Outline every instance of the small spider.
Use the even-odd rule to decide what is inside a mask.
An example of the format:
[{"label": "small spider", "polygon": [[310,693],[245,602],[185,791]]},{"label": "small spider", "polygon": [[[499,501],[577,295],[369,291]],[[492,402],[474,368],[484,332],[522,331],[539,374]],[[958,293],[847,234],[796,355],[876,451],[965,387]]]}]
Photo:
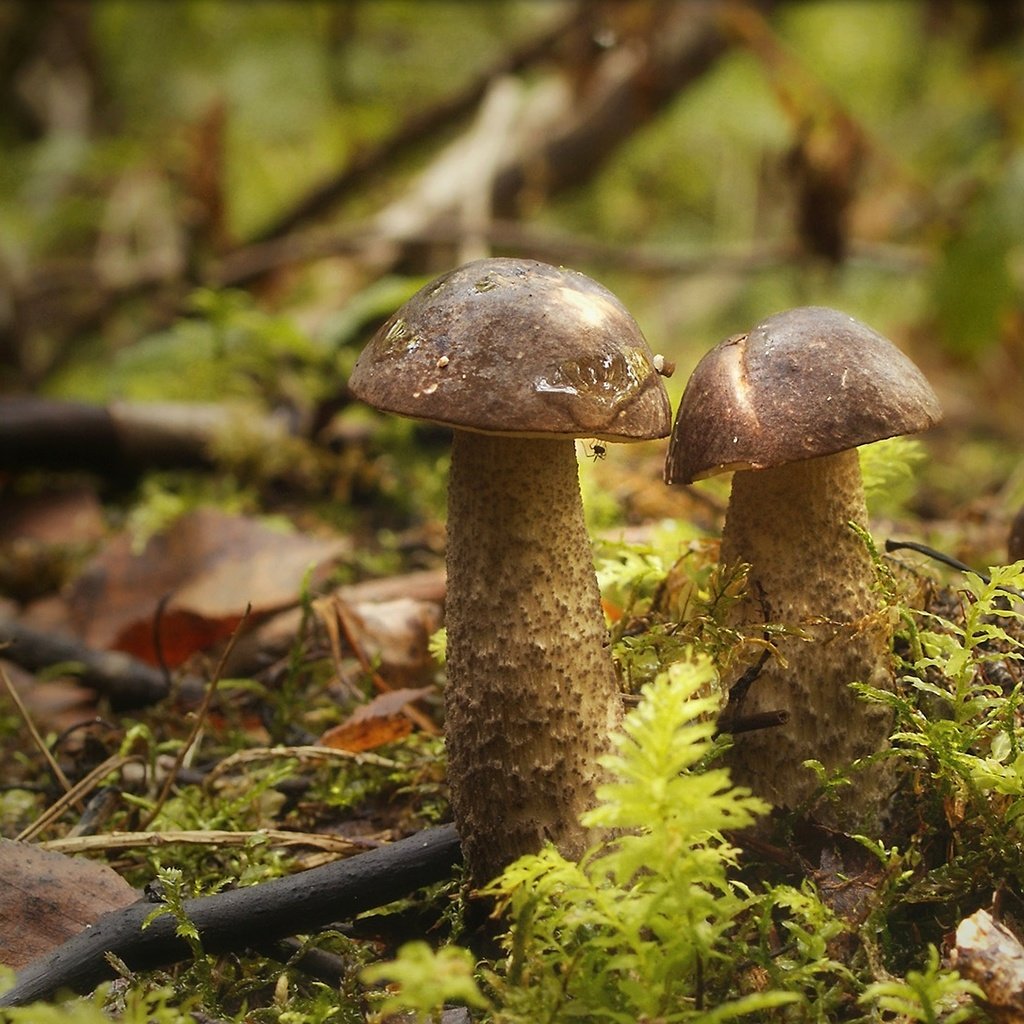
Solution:
[{"label": "small spider", "polygon": [[606,458],[607,450],[606,446],[598,441],[594,441],[588,445],[588,457],[595,461]]}]

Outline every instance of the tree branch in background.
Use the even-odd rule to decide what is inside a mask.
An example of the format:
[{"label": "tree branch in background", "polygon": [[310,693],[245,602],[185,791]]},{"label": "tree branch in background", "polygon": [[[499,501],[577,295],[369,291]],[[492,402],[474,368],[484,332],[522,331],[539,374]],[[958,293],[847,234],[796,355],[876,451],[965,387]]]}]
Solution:
[{"label": "tree branch in background", "polygon": [[[414,259],[419,248],[414,241],[441,224],[465,224],[466,197],[478,195],[481,180],[491,179],[490,199],[484,206],[507,218],[540,204],[552,194],[587,180],[633,133],[656,116],[679,91],[705,73],[729,45],[714,5],[683,4],[653,7],[645,25],[598,58],[579,91],[574,91],[564,76],[552,76],[528,89],[520,88],[517,114],[509,119],[498,162],[491,148],[477,145],[481,128],[476,124],[437,155],[400,197],[371,218],[360,257],[364,265],[380,275]],[[474,222],[469,231],[486,236],[487,225]],[[444,263],[455,259],[461,245],[442,259]]]},{"label": "tree branch in background", "polygon": [[[806,260],[805,250],[794,241],[701,248],[618,244],[510,219],[495,219],[479,231],[493,249],[556,264],[574,265],[580,263],[638,273],[670,276],[715,273],[751,274]],[[235,287],[276,269],[338,255],[356,256],[387,241],[372,223],[337,229],[313,229],[267,242],[239,248],[224,259],[212,273],[210,283],[218,287]],[[920,246],[850,241],[848,262],[903,273],[918,273],[932,266],[935,260]],[[453,219],[438,222],[404,238],[409,245],[420,247],[439,246],[456,249],[464,234],[464,226]]]},{"label": "tree branch in background", "polygon": [[[53,338],[59,364],[62,339],[102,326],[128,299],[146,299],[143,333],[173,321],[190,289],[198,284],[246,286],[280,263],[277,259],[262,262],[256,255],[263,243],[285,243],[296,227],[322,217],[371,177],[393,172],[400,157],[478,107],[483,97],[501,79],[533,67],[546,56],[559,54],[558,70],[539,79],[527,92],[518,139],[520,153],[507,151],[496,176],[486,168],[493,181],[489,206],[499,218],[535,206],[560,190],[583,183],[594,174],[633,133],[654,118],[679,91],[700,78],[727,49],[731,41],[718,23],[717,6],[701,3],[652,5],[638,29],[615,3],[600,6],[583,3],[542,36],[502,59],[467,87],[409,119],[387,139],[357,158],[334,178],[303,197],[259,234],[254,242],[224,253],[220,261],[198,275],[167,274],[111,284],[90,261],[37,267],[13,295],[13,316],[7,328],[17,348],[39,331]],[[417,239],[441,222],[457,222],[464,194],[478,184],[456,165],[449,188],[427,195],[415,187],[372,219],[370,238],[382,235],[393,243],[384,251],[374,248],[367,265],[379,274],[396,266],[417,250]],[[363,262],[369,255],[365,236],[352,254]],[[46,374],[48,365],[21,369],[29,378]],[[604,51],[595,43],[595,35],[607,35],[614,44]],[[195,253],[186,253],[180,264],[184,269],[196,265]],[[429,208],[417,211],[413,204],[429,198]],[[304,259],[316,258],[316,248],[304,250]],[[473,230],[486,233],[487,225],[475,224]],[[612,30],[603,34],[605,20]]]},{"label": "tree branch in background", "polygon": [[240,410],[221,404],[153,402],[117,402],[104,406],[32,397],[7,398],[0,405],[0,471],[41,469],[97,471],[109,475],[170,467],[210,467],[213,463],[211,448],[219,437],[244,431],[269,444],[288,436],[289,429],[279,418]]},{"label": "tree branch in background", "polygon": [[551,54],[567,35],[586,25],[590,19],[589,0],[584,0],[543,34],[524,43],[500,59],[467,85],[432,106],[408,116],[391,135],[374,145],[357,152],[348,165],[334,177],[317,186],[267,225],[250,241],[254,244],[288,235],[302,225],[323,216],[344,199],[352,195],[373,177],[388,169],[418,146],[473,112],[495,81],[527,69]]},{"label": "tree branch in background", "polygon": [[495,184],[494,205],[499,214],[507,214],[531,198],[530,192],[538,187],[547,196],[591,179],[626,140],[657,116],[679,92],[702,77],[732,44],[720,24],[718,5],[685,3],[655,6],[656,14],[642,35],[610,50],[602,59],[585,94],[573,100],[572,108],[554,126],[548,138],[538,140],[532,150],[507,166]]}]

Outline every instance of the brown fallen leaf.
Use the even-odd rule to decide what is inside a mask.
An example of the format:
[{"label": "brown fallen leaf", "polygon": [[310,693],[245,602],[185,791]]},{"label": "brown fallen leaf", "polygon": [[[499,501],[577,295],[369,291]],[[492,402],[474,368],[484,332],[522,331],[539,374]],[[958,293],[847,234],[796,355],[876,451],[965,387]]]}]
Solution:
[{"label": "brown fallen leaf", "polygon": [[29,542],[42,545],[65,545],[91,543],[101,539],[105,531],[102,506],[94,490],[85,486],[79,485],[47,490],[27,495],[9,494],[0,495],[0,546],[15,542]]},{"label": "brown fallen leaf", "polygon": [[41,849],[34,844],[0,839],[0,944],[0,962],[17,969],[52,949],[94,922],[104,913],[127,906],[138,899],[136,891],[109,867],[91,860]]},{"label": "brown fallen leaf", "polygon": [[403,709],[409,704],[431,693],[431,687],[417,689],[399,689],[380,694],[367,704],[360,707],[344,722],[325,731],[318,742],[321,746],[353,752],[367,751],[402,738],[411,732],[413,723]]},{"label": "brown fallen leaf", "polygon": [[430,637],[441,627],[442,617],[440,605],[407,598],[400,598],[390,601],[348,606],[359,633],[365,654],[388,670],[389,681],[394,683],[397,675],[402,672],[409,674],[422,673],[425,667],[432,663],[429,647]]},{"label": "brown fallen leaf", "polygon": [[56,592],[74,570],[76,559],[101,540],[105,532],[102,507],[94,491],[86,486],[58,486],[27,494],[12,493],[0,489],[0,590],[24,600]]},{"label": "brown fallen leaf", "polygon": [[150,539],[141,553],[134,550],[131,537],[123,533],[112,540],[71,587],[68,599],[71,620],[81,638],[95,648],[124,650],[153,664],[158,663],[154,625],[159,607],[159,645],[164,663],[174,668],[192,654],[230,636],[249,604],[254,618],[297,604],[306,573],[313,567],[322,572],[349,547],[344,539],[323,539],[281,532],[251,518],[232,516],[213,509],[200,509],[182,516],[165,532]]}]

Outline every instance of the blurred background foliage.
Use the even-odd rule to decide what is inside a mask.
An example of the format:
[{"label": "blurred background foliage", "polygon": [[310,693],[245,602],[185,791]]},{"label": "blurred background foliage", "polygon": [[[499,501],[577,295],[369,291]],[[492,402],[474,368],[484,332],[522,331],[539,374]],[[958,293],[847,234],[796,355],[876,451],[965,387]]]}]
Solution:
[{"label": "blurred background foliage", "polygon": [[821,304],[841,308],[889,335],[924,368],[947,408],[947,425],[927,438],[926,490],[917,511],[939,519],[984,498],[1004,522],[1024,496],[1018,456],[1024,433],[1024,4],[925,0],[557,2],[553,0],[371,0],[231,3],[214,0],[29,0],[0,5],[0,388],[70,398],[258,398],[271,408],[286,405],[314,432],[348,407],[343,380],[360,347],[381,318],[427,278],[471,256],[512,254],[572,265],[609,285],[634,312],[654,348],[679,363],[669,390],[676,401],[697,358],[719,340],[788,305]]}]

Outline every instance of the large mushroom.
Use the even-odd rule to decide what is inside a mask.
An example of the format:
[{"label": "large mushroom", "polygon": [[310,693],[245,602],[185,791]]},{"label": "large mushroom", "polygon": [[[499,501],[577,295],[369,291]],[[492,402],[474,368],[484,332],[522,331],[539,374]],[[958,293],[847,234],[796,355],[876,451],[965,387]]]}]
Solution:
[{"label": "large mushroom", "polygon": [[592,804],[600,772],[597,764],[620,717],[621,706],[582,509],[574,438],[633,441],[667,436],[672,421],[668,401],[654,357],[632,317],[610,291],[579,273],[524,259],[495,258],[468,263],[428,284],[390,317],[362,352],[348,383],[355,396],[380,409],[453,427],[448,503],[446,628],[447,634],[446,739],[453,810],[472,880],[484,883],[515,858],[552,840],[566,856],[577,857],[591,840],[578,818]]},{"label": "large mushroom", "polygon": [[[735,777],[780,807],[802,807],[815,791],[818,779],[802,762],[813,758],[831,770],[885,748],[892,721],[886,709],[860,700],[848,685],[856,681],[891,689],[891,622],[880,606],[871,554],[850,524],[867,525],[857,446],[892,436],[925,430],[942,419],[938,399],[917,367],[886,338],[849,316],[828,308],[804,307],[770,316],[747,334],[731,337],[703,356],[688,383],[675,422],[666,461],[666,482],[685,483],[730,470],[734,472],[719,560],[724,568],[749,564],[747,594],[734,611],[736,624],[782,624],[797,632],[772,639],[779,655],[764,662],[759,675],[748,665],[735,712],[745,717],[773,711],[787,712],[788,720],[780,727],[737,735],[733,753]],[[837,806],[816,809],[820,820],[848,827],[876,819],[890,797],[891,773],[878,765],[862,771]]]}]

